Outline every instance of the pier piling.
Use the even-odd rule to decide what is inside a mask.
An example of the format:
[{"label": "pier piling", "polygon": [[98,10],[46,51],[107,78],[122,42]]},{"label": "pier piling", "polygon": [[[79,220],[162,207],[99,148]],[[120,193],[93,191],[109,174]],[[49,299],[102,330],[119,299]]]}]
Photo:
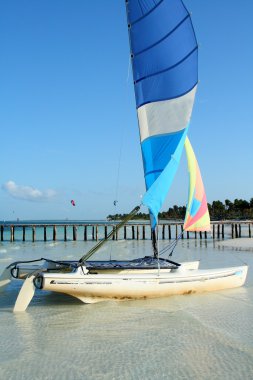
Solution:
[{"label": "pier piling", "polygon": [[171,226],[169,223],[168,227],[169,239],[170,241],[171,239]]},{"label": "pier piling", "polygon": [[36,230],[35,226],[32,226],[32,241],[35,242],[36,238]]},{"label": "pier piling", "polygon": [[238,227],[236,222],[235,225],[235,238],[238,238]]},{"label": "pier piling", "polygon": [[[150,230],[150,224],[141,222],[133,224],[126,224],[122,230],[116,230],[116,223],[109,223],[81,224],[31,224],[0,224],[0,241],[8,241],[13,242],[18,240],[24,242],[28,240],[34,241],[39,240],[46,241],[50,240],[57,241],[57,232],[62,231],[59,235],[62,236],[62,240],[67,241],[67,228],[71,226],[73,231],[72,240],[74,241],[78,240],[77,234],[80,228],[83,228],[83,241],[91,240],[96,241],[108,237],[108,231],[114,230],[112,240],[124,239],[141,240],[146,240],[147,234]],[[252,237],[252,227],[253,221],[216,221],[211,223],[212,227],[212,238],[225,239],[226,234],[228,236],[231,230],[231,238]],[[177,239],[180,231],[182,235],[182,240],[184,237],[183,222],[163,222],[159,227],[161,240],[166,240]],[[209,239],[210,235],[206,232],[198,233],[194,230],[194,234],[186,231],[185,237],[189,240],[194,239]],[[52,232],[52,236],[48,237],[48,227]],[[91,230],[91,236],[87,233]],[[31,230],[31,234],[26,232]],[[152,238],[150,232],[150,239]]]},{"label": "pier piling", "polygon": [[56,241],[57,235],[57,230],[55,224],[53,227],[53,241]]},{"label": "pier piling", "polygon": [[143,225],[142,228],[142,239],[145,240],[145,225]]}]

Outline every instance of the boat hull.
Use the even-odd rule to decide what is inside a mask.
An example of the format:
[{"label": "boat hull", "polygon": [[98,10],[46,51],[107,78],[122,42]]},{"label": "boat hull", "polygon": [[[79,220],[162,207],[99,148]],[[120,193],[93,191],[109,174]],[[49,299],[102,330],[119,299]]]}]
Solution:
[{"label": "boat hull", "polygon": [[204,292],[208,292],[234,288],[242,286],[245,282],[247,274],[247,266],[207,270],[173,270],[167,273],[145,274],[93,274],[84,274],[79,270],[73,273],[58,273],[54,274],[46,273],[41,274],[37,279],[37,286],[44,290],[64,293],[75,297],[87,303],[92,303],[110,299],[117,299],[121,300],[128,299],[141,299],[163,297],[175,295],[183,295]]}]

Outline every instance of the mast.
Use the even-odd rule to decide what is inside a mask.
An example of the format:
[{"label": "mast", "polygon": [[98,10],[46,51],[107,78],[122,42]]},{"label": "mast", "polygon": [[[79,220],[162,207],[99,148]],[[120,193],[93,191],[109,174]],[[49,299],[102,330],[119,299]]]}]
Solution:
[{"label": "mast", "polygon": [[158,233],[157,226],[158,224],[154,227],[153,215],[150,212],[150,216],[151,234],[151,238],[153,251],[153,255],[156,260],[158,257]]},{"label": "mast", "polygon": [[158,257],[158,247],[157,242],[156,231],[155,229],[151,229],[152,244],[154,257],[155,258],[157,259]]}]

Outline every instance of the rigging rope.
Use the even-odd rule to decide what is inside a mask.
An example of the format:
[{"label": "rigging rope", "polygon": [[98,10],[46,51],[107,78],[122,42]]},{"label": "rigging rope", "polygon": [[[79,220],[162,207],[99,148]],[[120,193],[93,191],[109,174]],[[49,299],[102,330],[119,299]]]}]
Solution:
[{"label": "rigging rope", "polygon": [[140,209],[140,206],[137,206],[120,222],[116,225],[115,229],[110,232],[107,237],[100,241],[93,247],[84,255],[80,258],[78,266],[83,265],[83,263],[87,260],[103,245],[115,234],[116,234],[119,229],[123,227],[126,223],[136,215]]},{"label": "rigging rope", "polygon": [[[118,159],[118,163],[116,179],[115,193],[114,206],[117,206],[118,201],[119,183],[120,171],[122,155],[124,140],[125,142],[126,126],[126,122],[124,122],[123,126],[121,129],[121,138],[119,152]],[[127,100],[127,95],[129,80],[131,65],[131,56],[129,55],[128,69],[127,72],[126,84],[125,88],[126,98]]]},{"label": "rigging rope", "polygon": [[172,256],[174,250],[178,242],[181,238],[183,234],[184,231],[182,231],[180,235],[175,239],[174,239],[172,243],[170,243],[162,249],[159,253],[159,255],[164,255],[167,251],[171,250],[170,254],[168,255],[171,256]]}]

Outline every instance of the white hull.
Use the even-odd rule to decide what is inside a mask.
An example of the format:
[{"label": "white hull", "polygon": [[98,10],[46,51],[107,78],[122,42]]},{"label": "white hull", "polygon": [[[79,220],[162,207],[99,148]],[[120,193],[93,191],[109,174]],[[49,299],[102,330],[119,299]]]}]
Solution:
[{"label": "white hull", "polygon": [[77,298],[86,303],[93,303],[111,299],[123,300],[128,299],[140,299],[164,297],[175,295],[190,294],[194,293],[215,291],[239,287],[244,285],[246,279],[248,267],[244,266],[217,269],[203,270],[199,270],[199,261],[187,262],[183,262],[180,267],[163,268],[159,270],[152,267],[136,268],[100,267],[96,268],[91,266],[92,270],[88,270],[85,266],[80,266],[71,271],[71,266],[54,262],[46,261],[41,265],[29,265],[26,263],[14,263],[5,269],[0,279],[0,285],[4,286],[11,281],[11,277],[17,278],[25,280],[17,298],[14,309],[15,312],[26,310],[33,296],[36,289],[39,289],[67,294]]},{"label": "white hull", "polygon": [[157,273],[131,274],[84,274],[80,268],[74,272],[70,273],[43,273],[37,279],[37,286],[45,290],[63,293],[73,296],[87,303],[92,303],[102,301],[108,299],[140,299],[162,297],[174,295],[189,294],[200,292],[207,292],[239,287],[245,283],[248,266],[235,267],[219,269],[203,270],[194,270],[180,269],[164,272]]}]

